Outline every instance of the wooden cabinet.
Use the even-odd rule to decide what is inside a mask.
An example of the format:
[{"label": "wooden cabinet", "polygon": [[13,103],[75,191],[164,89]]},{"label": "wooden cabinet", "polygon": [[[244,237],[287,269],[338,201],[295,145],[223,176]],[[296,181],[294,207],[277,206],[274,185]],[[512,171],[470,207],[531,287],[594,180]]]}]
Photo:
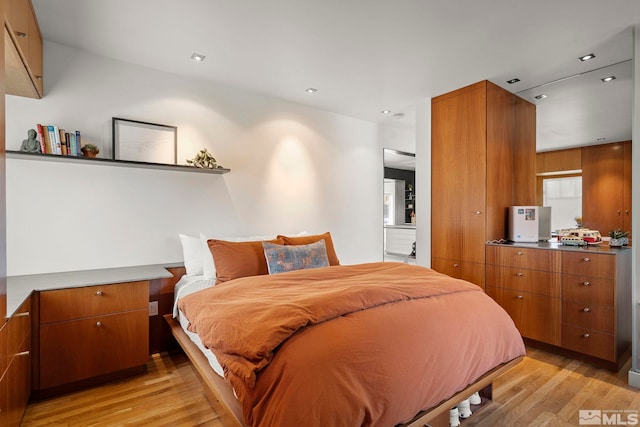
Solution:
[{"label": "wooden cabinet", "polygon": [[582,216],[584,227],[598,230],[602,235],[606,235],[610,230],[619,229],[631,232],[632,228],[631,217],[632,212],[631,205],[631,141],[615,143],[582,148],[582,183],[583,187]]},{"label": "wooden cabinet", "polygon": [[0,385],[0,393],[2,400],[0,407],[0,426],[19,426],[21,422],[31,391],[31,325],[30,300],[28,298],[8,320],[0,333],[0,340],[3,344],[2,348],[3,356],[2,368],[3,374]]},{"label": "wooden cabinet", "polygon": [[573,149],[567,149],[536,153],[536,174],[565,174],[571,172],[579,172],[582,168],[582,148],[571,148]]},{"label": "wooden cabinet", "polygon": [[631,250],[610,254],[567,252],[562,254],[562,347],[610,361],[617,362],[630,347],[631,341]]},{"label": "wooden cabinet", "polygon": [[560,288],[560,276],[556,273],[554,268],[559,262],[559,253],[540,249],[525,249],[516,247],[498,246],[487,246],[486,287],[487,294],[493,298],[509,313],[522,336],[543,342],[559,346],[561,342],[560,329],[561,311]]},{"label": "wooden cabinet", "polygon": [[128,369],[145,365],[148,361],[149,339],[149,322],[148,315],[149,281],[134,282],[73,288],[39,292],[39,366],[37,384],[40,390],[47,389]]},{"label": "wooden cabinet", "polygon": [[6,2],[5,43],[6,93],[10,94],[35,98],[43,97],[42,65],[43,61],[42,38],[31,0],[11,0]]},{"label": "wooden cabinet", "polygon": [[487,245],[486,292],[508,312],[523,336],[529,338],[612,362],[616,366],[623,361],[630,348],[631,338],[631,250],[568,249],[530,248],[509,246]]},{"label": "wooden cabinet", "polygon": [[533,204],[535,200],[535,106],[489,82],[484,81],[432,99],[432,267],[438,271],[471,281],[484,288],[485,241],[506,237],[506,207],[516,204]]}]

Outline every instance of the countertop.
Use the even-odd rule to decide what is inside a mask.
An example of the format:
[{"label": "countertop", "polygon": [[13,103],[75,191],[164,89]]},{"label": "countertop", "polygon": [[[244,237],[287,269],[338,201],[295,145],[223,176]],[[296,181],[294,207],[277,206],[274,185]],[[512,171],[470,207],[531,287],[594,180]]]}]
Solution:
[{"label": "countertop", "polygon": [[29,296],[34,291],[42,291],[117,283],[169,278],[173,275],[165,269],[176,266],[181,266],[182,264],[164,264],[160,265],[151,265],[100,269],[18,276],[7,276],[7,317],[10,317]]},{"label": "countertop", "polygon": [[487,242],[487,245],[496,246],[506,246],[537,249],[546,249],[577,252],[588,253],[593,253],[616,254],[622,252],[631,250],[631,246],[615,247],[610,247],[607,242],[602,242],[596,245],[576,246],[563,245],[559,243],[544,242],[532,243],[525,243],[509,242],[503,243]]}]

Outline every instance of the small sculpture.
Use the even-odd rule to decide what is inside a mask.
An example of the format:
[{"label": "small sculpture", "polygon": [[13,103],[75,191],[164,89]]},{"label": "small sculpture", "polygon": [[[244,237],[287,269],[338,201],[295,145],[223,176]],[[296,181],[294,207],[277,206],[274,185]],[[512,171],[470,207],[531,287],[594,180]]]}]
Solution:
[{"label": "small sculpture", "polygon": [[84,144],[86,145],[82,146],[81,151],[83,153],[84,157],[95,158],[100,151],[98,147],[96,145],[92,144]]},{"label": "small sculpture", "polygon": [[21,148],[20,146],[20,151],[24,152],[41,153],[41,149],[40,142],[36,138],[37,132],[33,129],[28,129],[28,139],[22,141]]},{"label": "small sculpture", "polygon": [[217,161],[210,152],[209,154],[208,149],[204,148],[198,152],[198,153],[194,158],[190,160],[186,160],[187,164],[195,167],[202,168],[206,168],[213,169],[218,168]]}]

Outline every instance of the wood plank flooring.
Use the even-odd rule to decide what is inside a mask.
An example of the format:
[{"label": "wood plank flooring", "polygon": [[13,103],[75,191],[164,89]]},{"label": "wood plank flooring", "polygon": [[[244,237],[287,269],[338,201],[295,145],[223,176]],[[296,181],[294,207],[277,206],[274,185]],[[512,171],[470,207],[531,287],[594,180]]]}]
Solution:
[{"label": "wood plank flooring", "polygon": [[[150,358],[146,374],[125,380],[28,405],[22,426],[201,426],[224,427],[202,393],[202,389],[186,357],[180,353],[160,353]],[[524,361],[494,382],[494,401],[462,424],[462,426],[577,426],[579,409],[620,410],[640,410],[640,392],[627,385],[628,363],[618,373],[596,368],[589,364],[529,347]]]}]

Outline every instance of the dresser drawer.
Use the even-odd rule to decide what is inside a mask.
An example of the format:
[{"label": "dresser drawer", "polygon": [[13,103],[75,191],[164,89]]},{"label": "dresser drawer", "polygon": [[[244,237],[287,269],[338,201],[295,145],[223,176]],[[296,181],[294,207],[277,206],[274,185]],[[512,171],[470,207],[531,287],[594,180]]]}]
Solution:
[{"label": "dresser drawer", "polygon": [[464,262],[457,260],[438,258],[432,258],[432,269],[455,278],[465,280],[484,288],[485,270],[485,265],[480,263],[470,262]]},{"label": "dresser drawer", "polygon": [[487,285],[486,289],[486,293],[496,301],[511,317],[522,336],[555,345],[560,345],[560,300],[555,298],[511,290],[507,289],[497,288]]},{"label": "dresser drawer", "polygon": [[594,277],[567,275],[562,275],[562,296],[563,300],[578,301],[605,306],[613,307],[615,299],[615,290],[614,281],[610,279]]},{"label": "dresser drawer", "polygon": [[517,268],[529,269],[533,270],[552,271],[554,251],[546,250],[532,249],[516,247],[492,246],[487,246],[486,255],[486,263],[491,264]]},{"label": "dresser drawer", "polygon": [[585,354],[611,361],[615,361],[615,339],[613,335],[603,333],[587,329],[580,328],[569,325],[562,325],[562,347]]},{"label": "dresser drawer", "polygon": [[27,299],[20,307],[10,318],[7,323],[7,334],[8,344],[7,348],[8,356],[8,363],[17,354],[29,351],[31,342],[30,341],[31,322],[30,303],[30,299]]},{"label": "dresser drawer", "polygon": [[556,298],[560,298],[560,279],[558,275],[546,271],[530,270],[525,269],[490,265],[486,265],[486,284],[492,286],[504,288],[530,293],[549,296]]},{"label": "dresser drawer", "polygon": [[146,309],[118,314],[98,316],[87,319],[41,325],[40,330],[40,390],[55,386],[146,364],[148,357],[148,313]]},{"label": "dresser drawer", "polygon": [[85,287],[41,292],[39,296],[40,300],[40,324],[50,323],[100,315],[111,313],[144,309],[148,309],[148,299],[149,285],[147,281],[134,282],[104,285],[98,285]]},{"label": "dresser drawer", "polygon": [[562,305],[562,313],[563,323],[578,327],[585,329],[590,329],[609,334],[615,334],[615,313],[613,308],[604,306],[592,305],[584,303],[564,301]]},{"label": "dresser drawer", "polygon": [[611,255],[594,254],[587,252],[562,252],[562,273],[566,274],[593,277],[608,278],[615,278],[615,256]]}]

